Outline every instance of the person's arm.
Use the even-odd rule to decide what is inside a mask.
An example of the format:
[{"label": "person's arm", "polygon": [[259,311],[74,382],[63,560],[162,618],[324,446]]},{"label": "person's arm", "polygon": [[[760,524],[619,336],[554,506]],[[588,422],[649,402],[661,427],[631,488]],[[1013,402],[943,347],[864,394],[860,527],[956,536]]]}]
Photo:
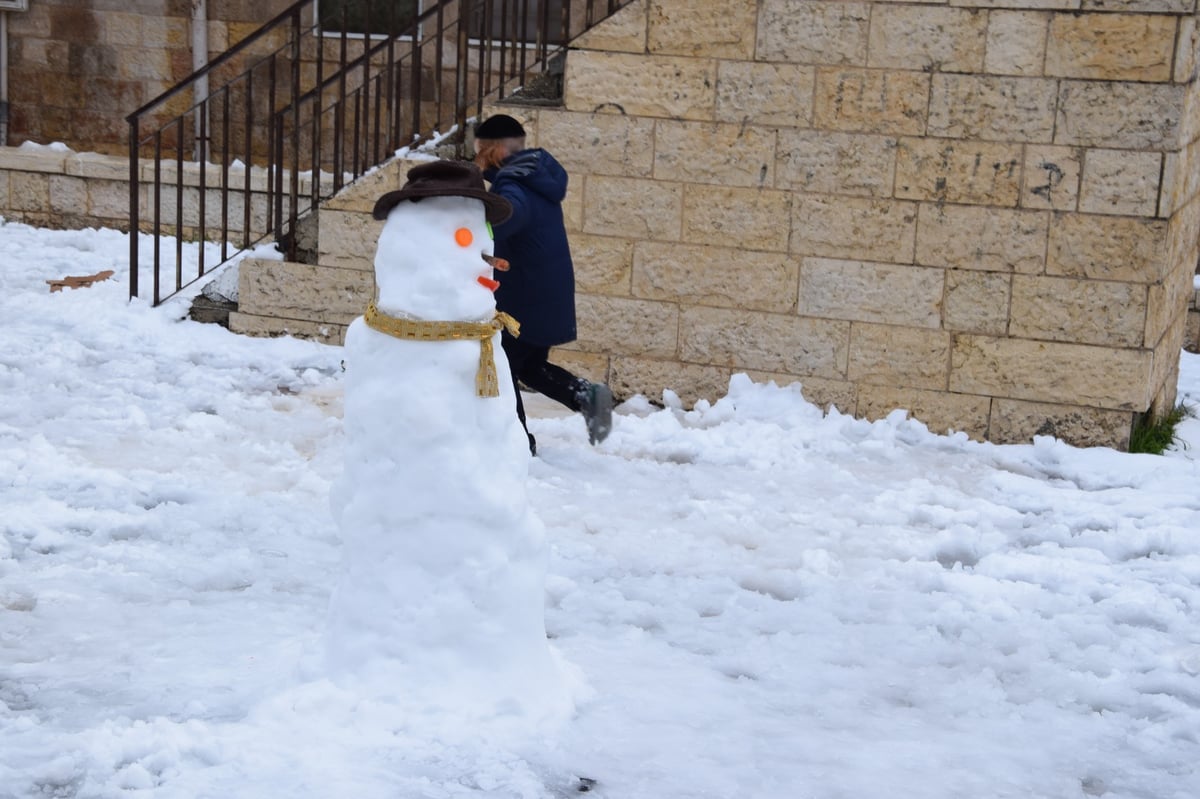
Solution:
[{"label": "person's arm", "polygon": [[530,210],[526,192],[515,184],[508,182],[502,182],[499,186],[493,185],[492,191],[509,201],[512,208],[512,215],[504,222],[495,226],[496,235],[505,237],[513,235],[523,229],[529,220]]}]

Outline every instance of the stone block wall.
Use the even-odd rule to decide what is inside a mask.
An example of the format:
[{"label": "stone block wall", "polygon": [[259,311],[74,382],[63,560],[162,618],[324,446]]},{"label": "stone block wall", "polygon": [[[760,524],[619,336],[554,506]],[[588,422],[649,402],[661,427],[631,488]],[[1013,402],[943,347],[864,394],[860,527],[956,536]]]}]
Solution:
[{"label": "stone block wall", "polygon": [[[99,0],[32,0],[26,12],[8,12],[9,44],[9,144],[64,142],[77,151],[120,153],[128,151],[128,127],[124,117],[192,73],[191,3],[186,0],[133,0],[116,4]],[[208,0],[208,56],[216,56],[286,8],[289,0]]]},{"label": "stone block wall", "polygon": [[995,441],[1023,441],[1043,432],[1080,444],[1125,445],[1135,416],[1171,407],[1200,237],[1200,97],[1195,80],[1197,39],[1194,0],[953,0],[939,3],[849,2],[818,0],[639,0],[577,41],[566,62],[564,108],[502,108],[525,121],[537,144],[555,152],[571,174],[568,215],[579,285],[580,340],[560,356],[610,380],[621,396],[673,389],[689,400],[722,396],[732,371],[801,385],[810,400],[873,419],[901,406],[939,432],[950,428]]}]

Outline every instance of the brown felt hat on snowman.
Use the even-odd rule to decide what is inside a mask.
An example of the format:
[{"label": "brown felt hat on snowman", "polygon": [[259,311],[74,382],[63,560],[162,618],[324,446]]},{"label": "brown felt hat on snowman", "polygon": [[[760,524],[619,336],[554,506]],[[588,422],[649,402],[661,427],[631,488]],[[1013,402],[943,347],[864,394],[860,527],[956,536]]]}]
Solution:
[{"label": "brown felt hat on snowman", "polygon": [[512,214],[512,208],[507,200],[488,191],[485,187],[482,172],[472,162],[441,160],[418,165],[407,172],[407,181],[401,189],[386,193],[377,199],[372,214],[375,220],[385,220],[392,209],[405,200],[417,202],[426,197],[443,196],[457,196],[475,198],[484,202],[486,220],[492,224],[499,224],[507,220]]}]

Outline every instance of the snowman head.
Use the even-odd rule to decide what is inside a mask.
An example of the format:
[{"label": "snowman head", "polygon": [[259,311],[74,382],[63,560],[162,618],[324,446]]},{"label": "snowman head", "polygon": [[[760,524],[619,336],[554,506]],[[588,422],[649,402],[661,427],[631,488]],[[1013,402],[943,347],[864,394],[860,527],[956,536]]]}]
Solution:
[{"label": "snowman head", "polygon": [[412,168],[403,189],[380,196],[372,215],[385,222],[379,238],[375,261],[375,274],[378,293],[376,304],[381,312],[434,321],[481,320],[489,318],[495,307],[492,257],[493,247],[491,224],[507,219],[512,209],[506,200],[485,190],[480,169],[467,162],[438,161]]}]

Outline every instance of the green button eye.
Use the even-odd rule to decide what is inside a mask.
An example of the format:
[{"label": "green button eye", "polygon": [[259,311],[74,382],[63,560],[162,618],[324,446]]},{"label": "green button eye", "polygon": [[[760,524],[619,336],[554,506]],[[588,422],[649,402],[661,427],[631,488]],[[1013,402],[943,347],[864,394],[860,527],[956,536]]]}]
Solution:
[{"label": "green button eye", "polygon": [[491,223],[488,220],[486,223],[487,230],[489,237],[494,240],[494,235]]}]

